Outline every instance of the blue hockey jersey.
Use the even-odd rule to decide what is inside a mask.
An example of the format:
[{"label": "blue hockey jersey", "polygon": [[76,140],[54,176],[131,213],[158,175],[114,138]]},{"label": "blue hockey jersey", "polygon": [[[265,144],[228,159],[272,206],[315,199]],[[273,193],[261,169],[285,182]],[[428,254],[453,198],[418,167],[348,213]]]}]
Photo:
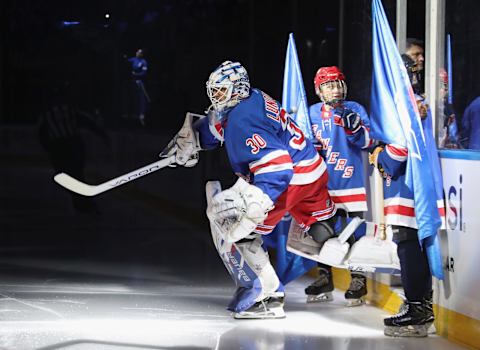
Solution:
[{"label": "blue hockey jersey", "polygon": [[222,123],[223,130],[212,130],[209,126],[207,118],[202,119],[195,127],[199,131],[202,148],[210,149],[218,145],[220,141],[214,138],[214,134],[223,136],[226,149],[233,171],[238,175],[246,179],[266,193],[274,203],[289,185],[303,185],[310,184],[319,179],[326,170],[325,163],[316,150],[310,140],[306,139],[303,133],[277,101],[258,89],[252,89],[249,97],[243,100],[228,112],[228,118]]},{"label": "blue hockey jersey", "polygon": [[[385,223],[388,225],[396,225],[414,228],[418,228],[415,216],[415,212],[414,195],[406,185],[406,170],[408,150],[404,147],[397,145],[387,144],[383,152],[380,152],[378,156],[378,163],[384,170],[384,207]],[[440,166],[436,147],[434,143],[431,122],[431,115],[428,111],[427,119],[422,120],[422,126],[427,144],[432,146],[427,150],[432,167],[436,167],[437,171],[431,172],[440,174]],[[440,179],[432,178],[435,184],[437,204],[442,221],[442,228],[445,228],[445,209],[443,197],[443,188]]]},{"label": "blue hockey jersey", "polygon": [[466,109],[463,116],[462,121],[464,131],[469,137],[468,148],[471,149],[480,150],[480,97],[478,97],[470,103]]},{"label": "blue hockey jersey", "polygon": [[353,134],[344,128],[341,118],[327,105],[322,102],[313,105],[309,108],[309,112],[316,148],[320,151],[326,162],[329,176],[328,187],[330,195],[338,207],[349,212],[368,211],[365,184],[364,168],[361,150],[371,146],[368,115],[362,105],[352,101],[344,101],[341,108],[350,109],[359,114],[363,124],[361,130]]},{"label": "blue hockey jersey", "polygon": [[147,62],[145,59],[137,57],[133,57],[128,59],[131,65],[132,69],[131,74],[132,72],[132,77],[135,79],[140,79],[138,80],[145,78],[148,68]]}]

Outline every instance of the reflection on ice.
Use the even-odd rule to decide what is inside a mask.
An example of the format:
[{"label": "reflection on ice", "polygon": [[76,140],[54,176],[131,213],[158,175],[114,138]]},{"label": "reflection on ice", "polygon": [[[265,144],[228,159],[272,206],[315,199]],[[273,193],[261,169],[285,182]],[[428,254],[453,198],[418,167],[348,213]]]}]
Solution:
[{"label": "reflection on ice", "polygon": [[396,348],[453,349],[458,347],[441,338],[392,340],[383,336],[382,319],[385,315],[381,310],[368,305],[355,308],[345,308],[342,294],[337,292],[333,303],[318,305],[306,304],[302,289],[309,281],[303,280],[293,282],[287,289],[286,318],[277,320],[234,320],[225,308],[232,291],[232,287],[223,282],[211,285],[165,284],[159,283],[130,285],[108,282],[95,284],[90,281],[69,285],[66,281],[45,284],[33,283],[23,280],[15,283],[11,281],[1,286],[0,317],[2,324],[0,331],[0,349],[201,349],[240,349],[255,350],[290,349],[347,349]]}]

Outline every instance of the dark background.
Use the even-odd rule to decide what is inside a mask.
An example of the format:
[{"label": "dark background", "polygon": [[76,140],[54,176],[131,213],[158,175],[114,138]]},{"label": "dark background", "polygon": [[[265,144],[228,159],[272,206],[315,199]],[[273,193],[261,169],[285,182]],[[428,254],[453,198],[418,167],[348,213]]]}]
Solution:
[{"label": "dark background", "polygon": [[[318,67],[338,64],[339,5],[337,1],[171,0],[64,1],[8,0],[0,2],[0,75],[0,242],[4,256],[64,254],[68,257],[88,256],[137,261],[142,258],[159,264],[170,253],[181,252],[180,256],[188,256],[199,250],[203,254],[215,254],[208,233],[203,186],[206,180],[220,178],[225,188],[235,181],[222,150],[202,154],[200,164],[192,169],[167,169],[91,199],[74,198],[53,182],[52,177],[58,170],[55,159],[66,169],[76,169],[86,182],[97,184],[156,160],[158,153],[179,129],[186,111],[201,113],[209,105],[204,86],[209,73],[225,59],[238,60],[248,69],[252,85],[281,100],[285,55],[289,32],[294,33],[309,103],[317,102],[311,82]],[[478,63],[480,51],[480,33],[478,29],[479,1],[448,0],[446,26],[453,38],[455,107],[460,115],[469,102],[480,93]],[[344,70],[349,88],[349,99],[357,100],[368,108],[371,70],[371,15],[370,0],[345,0]],[[144,48],[149,67],[146,85],[152,100],[147,113],[147,125],[143,128],[134,118],[123,118],[128,91],[129,69],[122,55],[133,56],[136,48]],[[75,109],[95,116],[94,127],[79,116],[72,137],[58,143],[47,137],[43,117],[57,99],[62,99]],[[424,39],[425,7],[422,1],[409,1],[408,36]],[[183,247],[158,247],[156,237],[173,233],[187,236]],[[395,0],[385,0],[383,3],[391,24],[395,29]],[[67,27],[66,21],[79,23]]]},{"label": "dark background", "polygon": [[[112,126],[118,126],[122,110],[123,86],[128,78],[129,68],[122,56],[126,54],[133,57],[136,48],[144,48],[149,65],[147,85],[153,101],[149,111],[150,126],[176,129],[176,119],[180,119],[187,110],[201,112],[208,104],[204,86],[210,72],[225,59],[239,60],[247,67],[253,85],[261,88],[277,98],[281,98],[284,63],[288,34],[294,32],[308,95],[313,104],[315,100],[311,83],[316,70],[320,66],[338,64],[338,40],[339,4],[334,1],[264,1],[242,0],[209,1],[205,0],[173,1],[110,1],[80,2],[19,0],[2,2],[3,23],[2,72],[2,121],[9,123],[26,123],[35,121],[49,90],[68,82],[78,102],[87,108],[99,108]],[[345,70],[351,86],[351,98],[364,95],[368,89],[370,38],[370,0],[345,1]],[[386,11],[394,9],[394,1],[385,1]],[[70,26],[61,25],[66,21],[80,23]]]}]

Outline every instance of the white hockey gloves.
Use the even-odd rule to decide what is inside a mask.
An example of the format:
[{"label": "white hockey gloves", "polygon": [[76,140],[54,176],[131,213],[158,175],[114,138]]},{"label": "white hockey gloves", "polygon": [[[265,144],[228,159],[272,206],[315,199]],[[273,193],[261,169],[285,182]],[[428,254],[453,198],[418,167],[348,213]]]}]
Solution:
[{"label": "white hockey gloves", "polygon": [[245,180],[239,178],[237,182],[230,188],[219,193],[213,197],[212,203],[211,214],[214,219],[221,227],[224,238],[227,242],[236,242],[246,237],[253,232],[257,225],[264,221],[268,213],[274,206],[270,198],[259,188],[253,185],[248,184]]},{"label": "white hockey gloves", "polygon": [[175,163],[182,166],[189,167],[193,167],[198,163],[199,157],[198,153],[201,149],[200,145],[198,132],[193,129],[193,117],[205,117],[188,112],[182,127],[175,137],[171,140],[165,149],[160,153],[160,157],[167,157],[175,155]]}]

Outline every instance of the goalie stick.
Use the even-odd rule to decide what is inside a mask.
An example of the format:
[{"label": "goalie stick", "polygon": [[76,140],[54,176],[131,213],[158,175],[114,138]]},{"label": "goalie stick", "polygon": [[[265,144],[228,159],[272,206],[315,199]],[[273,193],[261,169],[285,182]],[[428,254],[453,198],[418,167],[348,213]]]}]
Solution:
[{"label": "goalie stick", "polygon": [[152,163],[108,181],[105,182],[98,185],[89,185],[78,180],[65,173],[60,173],[55,176],[54,179],[58,184],[71,191],[84,196],[94,196],[144,176],[152,173],[168,166],[175,162],[175,155],[171,156]]},{"label": "goalie stick", "polygon": [[[94,196],[159,170],[173,164],[178,164],[187,167],[193,167],[198,161],[198,153],[201,149],[199,145],[198,136],[192,127],[193,122],[193,118],[204,118],[205,116],[193,113],[187,112],[183,126],[177,134],[169,143],[165,149],[160,154],[161,160],[157,161],[98,185],[89,185],[78,180],[65,173],[60,173],[54,176],[54,180],[63,187],[71,191],[84,196]],[[182,146],[187,149],[191,148],[192,153],[183,156],[179,158],[177,153],[174,153],[177,148],[182,149]],[[182,140],[182,145],[178,145],[180,140]]]}]

